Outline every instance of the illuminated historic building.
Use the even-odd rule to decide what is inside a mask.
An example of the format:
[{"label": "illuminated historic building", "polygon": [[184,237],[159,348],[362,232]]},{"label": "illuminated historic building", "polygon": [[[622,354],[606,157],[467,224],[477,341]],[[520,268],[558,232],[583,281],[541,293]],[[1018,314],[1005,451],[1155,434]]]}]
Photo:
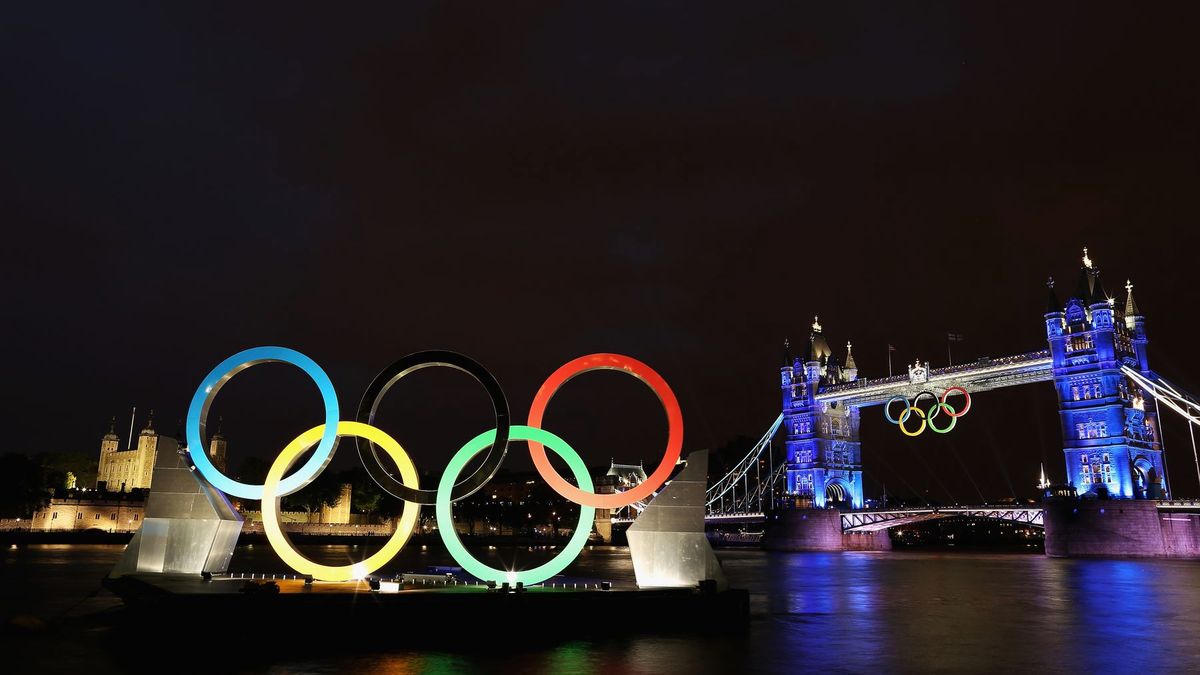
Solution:
[{"label": "illuminated historic building", "polygon": [[83,495],[51,499],[48,505],[35,512],[30,522],[30,529],[35,531],[100,530],[108,532],[134,531],[140,527],[144,512],[144,502],[135,497],[128,499],[114,495],[105,497],[90,492]]},{"label": "illuminated historic building", "polygon": [[[355,518],[362,518],[362,516],[352,517],[351,509],[352,499],[352,484],[343,482],[340,487],[339,495],[333,505],[323,505],[317,510],[310,513],[305,511],[279,511],[280,522],[285,524],[338,525],[350,524]],[[263,515],[260,510],[244,510],[238,509],[247,522],[256,523],[262,523]]]},{"label": "illuminated historic building", "polygon": [[1064,304],[1060,302],[1051,279],[1045,323],[1053,364],[1054,380],[1059,398],[1068,482],[1081,494],[1089,493],[1128,498],[1165,498],[1170,490],[1166,484],[1157,411],[1152,397],[1121,371],[1123,365],[1146,375],[1152,375],[1147,358],[1147,337],[1144,318],[1135,303],[1132,283],[1125,284],[1126,296],[1122,304],[1105,293],[1099,271],[1085,251],[1076,288]]},{"label": "illuminated historic building", "polygon": [[210,459],[215,467],[222,472],[226,472],[227,468],[226,458],[227,442],[222,433],[222,423],[223,419],[219,418],[217,431],[212,437],[210,441],[209,452]]},{"label": "illuminated historic building", "polygon": [[783,401],[783,425],[786,436],[787,462],[786,490],[789,496],[819,507],[842,505],[863,508],[859,407],[815,401],[815,397],[821,387],[856,382],[858,373],[849,341],[844,365],[839,363],[823,334],[818,318],[814,317],[806,359],[792,358],[787,352],[781,374]]},{"label": "illuminated historic building", "polygon": [[150,487],[155,459],[157,455],[158,435],[153,426],[153,411],[138,436],[136,447],[125,450],[120,450],[120,440],[115,431],[115,417],[108,433],[103,437],[97,476],[97,488],[102,491],[123,492]]},{"label": "illuminated historic building", "polygon": [[[154,462],[157,455],[158,435],[153,426],[153,410],[139,435],[136,446],[126,450],[120,450],[120,439],[115,430],[115,416],[111,422],[109,432],[102,438],[100,458],[96,482],[98,489],[114,492],[124,492],[151,487]],[[213,464],[222,471],[226,470],[227,441],[222,434],[219,420],[217,432],[211,438],[209,452]]]},{"label": "illuminated historic building", "polygon": [[[976,391],[1053,380],[1058,394],[1068,483],[1080,494],[1124,498],[1166,499],[1170,493],[1164,469],[1158,414],[1152,394],[1142,388],[1159,379],[1148,364],[1145,319],[1134,300],[1132,283],[1126,283],[1123,303],[1105,293],[1098,269],[1085,251],[1077,286],[1064,303],[1056,296],[1052,279],[1044,322],[1049,349],[1001,358],[982,357],[970,363],[934,368],[918,360],[905,374],[861,381],[848,343],[844,365],[839,363],[823,334],[821,324],[814,319],[806,359],[787,356],[781,369],[782,425],[787,438],[786,495],[798,505],[863,507],[859,411],[863,407],[910,399],[920,391]],[[921,409],[913,419],[923,431],[934,413]]]}]

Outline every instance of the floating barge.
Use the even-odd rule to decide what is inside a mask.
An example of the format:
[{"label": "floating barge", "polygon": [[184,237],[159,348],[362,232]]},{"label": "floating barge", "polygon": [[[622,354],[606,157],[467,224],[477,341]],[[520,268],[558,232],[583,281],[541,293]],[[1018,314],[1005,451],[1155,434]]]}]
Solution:
[{"label": "floating barge", "polygon": [[306,582],[304,578],[215,577],[210,580],[191,575],[135,574],[105,579],[104,586],[124,600],[129,621],[140,628],[170,632],[189,626],[221,626],[233,621],[249,634],[289,636],[293,646],[311,629],[323,637],[333,634],[385,639],[388,645],[473,642],[501,639],[567,639],[654,632],[677,633],[729,632],[749,623],[749,595],[745,590],[603,588],[609,585],[597,582],[553,583],[517,590],[456,581],[407,580],[391,593],[372,590],[372,582]]}]

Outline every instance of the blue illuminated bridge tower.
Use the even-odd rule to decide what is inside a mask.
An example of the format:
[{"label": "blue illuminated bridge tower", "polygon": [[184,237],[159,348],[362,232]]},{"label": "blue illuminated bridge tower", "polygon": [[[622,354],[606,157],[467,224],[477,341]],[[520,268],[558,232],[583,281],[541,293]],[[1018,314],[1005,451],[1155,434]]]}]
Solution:
[{"label": "blue illuminated bridge tower", "polygon": [[857,381],[857,374],[851,344],[847,343],[845,364],[840,366],[822,333],[818,317],[814,318],[805,360],[793,359],[785,352],[785,363],[781,371],[783,399],[783,426],[786,436],[787,459],[786,494],[799,500],[810,501],[814,507],[839,506],[862,508],[864,504],[862,478],[859,406],[841,405],[837,401],[821,402],[815,398],[824,386]]},{"label": "blue illuminated bridge tower", "polygon": [[[1067,482],[1079,494],[1134,499],[1169,499],[1157,411],[1151,388],[1164,381],[1148,367],[1146,323],[1135,302],[1130,282],[1126,284],[1123,303],[1108,295],[1085,249],[1077,285],[1066,301],[1060,301],[1051,279],[1048,305],[1043,319],[1049,348],[936,369],[918,361],[901,374],[877,379],[859,379],[849,342],[842,363],[830,347],[815,317],[804,356],[793,358],[786,350],[781,371],[782,413],[779,421],[786,439],[786,462],[780,477],[787,500],[792,505],[860,509],[864,507],[860,431],[860,410],[881,405],[893,397],[911,398],[924,390],[941,392],[959,386],[974,394],[992,389],[1051,381],[1058,392]],[[719,483],[716,492],[736,494],[736,480]]]},{"label": "blue illuminated bridge tower", "polygon": [[1145,320],[1135,304],[1131,283],[1127,283],[1123,307],[1105,293],[1098,270],[1086,255],[1075,290],[1061,306],[1051,281],[1045,321],[1053,368],[1054,381],[1058,394],[1068,482],[1081,494],[1092,493],[1114,497],[1162,499],[1167,496],[1159,423],[1153,402],[1121,369],[1123,365],[1152,378],[1147,358]]}]

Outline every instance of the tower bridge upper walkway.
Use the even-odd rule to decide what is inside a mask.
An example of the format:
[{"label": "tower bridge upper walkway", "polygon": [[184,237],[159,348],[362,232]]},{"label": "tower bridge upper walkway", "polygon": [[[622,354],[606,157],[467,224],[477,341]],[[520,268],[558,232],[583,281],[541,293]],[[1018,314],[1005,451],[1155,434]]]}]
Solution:
[{"label": "tower bridge upper walkway", "polygon": [[947,367],[930,369],[920,365],[909,369],[909,374],[873,379],[860,379],[850,382],[822,387],[814,396],[815,401],[823,403],[844,403],[862,407],[884,403],[894,397],[911,398],[922,390],[933,388],[943,390],[953,387],[963,387],[974,392],[1037,382],[1050,381],[1054,378],[1052,358],[1048,349],[1015,355],[997,358],[982,358],[970,363]]}]

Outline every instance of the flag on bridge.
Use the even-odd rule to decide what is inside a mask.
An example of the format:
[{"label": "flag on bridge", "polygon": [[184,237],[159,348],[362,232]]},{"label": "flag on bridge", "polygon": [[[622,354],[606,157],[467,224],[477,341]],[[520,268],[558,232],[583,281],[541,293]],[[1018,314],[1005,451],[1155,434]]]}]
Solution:
[{"label": "flag on bridge", "polygon": [[964,336],[960,333],[948,332],[947,337],[948,341],[955,342],[961,342],[965,340]]},{"label": "flag on bridge", "polygon": [[888,350],[889,352],[893,352],[897,350],[895,348],[892,344],[888,344]]}]

